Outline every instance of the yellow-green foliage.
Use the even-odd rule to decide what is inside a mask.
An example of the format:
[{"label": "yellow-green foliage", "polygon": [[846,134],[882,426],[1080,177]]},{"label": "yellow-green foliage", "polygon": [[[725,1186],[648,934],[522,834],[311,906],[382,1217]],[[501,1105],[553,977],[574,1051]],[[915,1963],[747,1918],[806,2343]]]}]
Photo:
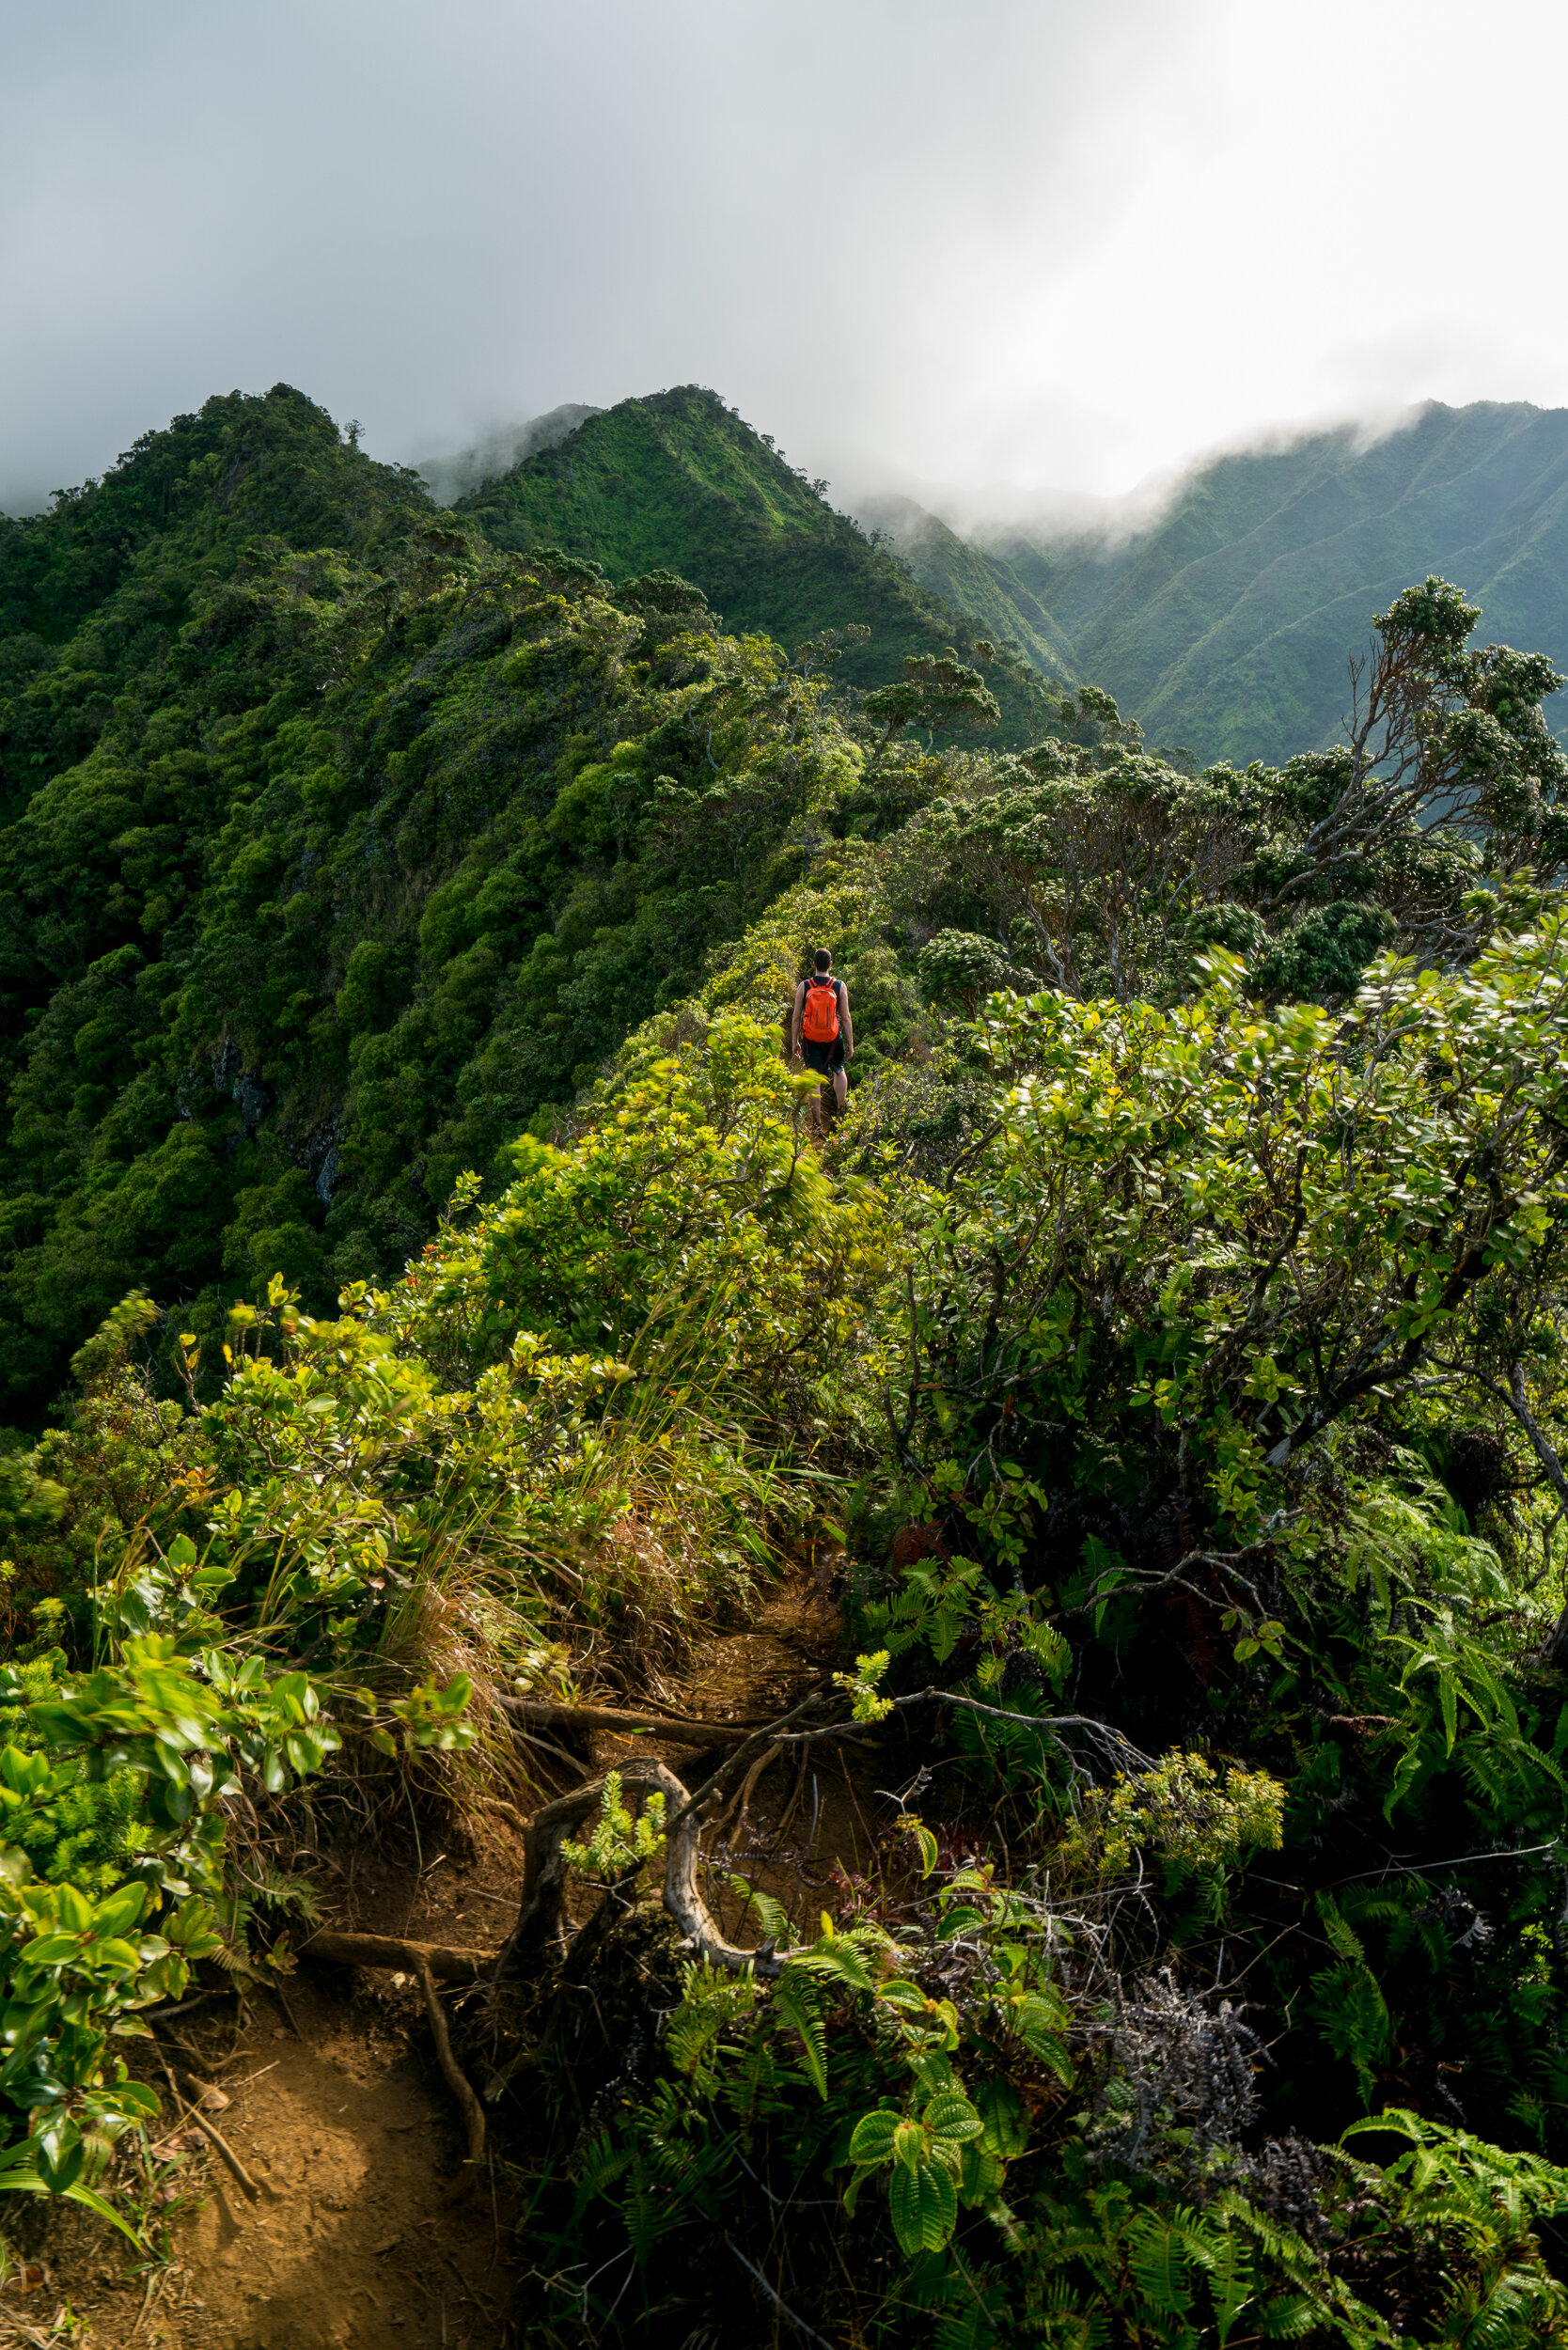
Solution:
[{"label": "yellow-green foliage", "polygon": [[471,1183],[461,1188],[452,1218],[392,1290],[351,1289],[338,1318],[312,1318],[279,1279],[263,1305],[231,1312],[222,1391],[194,1414],[154,1406],[114,1347],[94,1386],[147,1431],[120,1503],[77,1434],[54,1448],[97,1512],[102,1558],[119,1590],[180,1528],[203,1574],[223,1574],[245,1590],[253,1634],[265,1642],[316,1641],[337,1667],[392,1694],[413,1682],[467,1674],[482,1691],[515,1679],[638,1681],[696,1622],[735,1606],[771,1561],[778,1531],[798,1510],[776,1458],[786,1431],[798,1458],[866,1439],[886,1345],[877,1308],[895,1257],[886,1207],[870,1183],[828,1181],[796,1117],[800,1092],[765,1029],[729,1012],[625,1089],[611,1115],[565,1149],[524,1138],[511,1185],[476,1213]]},{"label": "yellow-green foliage", "polygon": [[858,840],[828,841],[811,873],[782,893],[734,943],[713,951],[710,977],[671,1011],[657,1014],[632,1031],[615,1057],[609,1078],[586,1103],[590,1115],[625,1085],[637,1083],[656,1060],[684,1043],[704,1039],[713,1024],[724,1015],[741,1015],[769,1029],[775,1052],[781,1051],[784,1026],[797,984],[818,947],[828,947],[839,968],[853,967],[860,952],[873,948],[887,913],[879,883],[877,854]]},{"label": "yellow-green foliage", "polygon": [[0,1706],[0,1843],[25,1854],[34,1875],[52,1884],[70,1883],[93,1895],[103,1895],[124,1880],[152,1838],[146,1823],[142,1781],[130,1768],[108,1769],[101,1778],[40,1772],[30,1761],[43,1743],[34,1721],[34,1708],[58,1704],[64,1655],[57,1650],[12,1667],[17,1702]]},{"label": "yellow-green foliage", "polygon": [[776,1038],[748,1018],[729,1012],[714,1019],[703,1039],[652,1063],[630,1084],[610,1113],[567,1151],[525,1138],[515,1149],[516,1178],[498,1199],[413,1263],[396,1290],[349,1293],[370,1325],[457,1380],[507,1358],[525,1384],[529,1358],[515,1352],[522,1332],[553,1350],[601,1354],[636,1379],[677,1383],[698,1408],[774,1413],[801,1380],[874,1341],[871,1315],[889,1244],[884,1204],[865,1184],[829,1182],[805,1141],[795,1112],[801,1089],[778,1058]]},{"label": "yellow-green foliage", "polygon": [[569,1864],[582,1872],[606,1881],[652,1857],[664,1839],[666,1798],[658,1790],[648,1796],[641,1811],[635,1816],[622,1800],[622,1783],[619,1772],[610,1771],[605,1777],[591,1834],[585,1841],[565,1841],[561,1848]]},{"label": "yellow-green foliage", "polygon": [[1221,1776],[1203,1755],[1177,1750],[1164,1756],[1153,1768],[1131,1779],[1121,1775],[1109,1790],[1096,1790],[1087,1800],[1086,1840],[1103,1873],[1120,1873],[1131,1866],[1136,1850],[1145,1849],[1194,1871],[1224,1868],[1254,1849],[1280,1849],[1286,1787],[1266,1772],[1250,1772],[1231,1763]]}]

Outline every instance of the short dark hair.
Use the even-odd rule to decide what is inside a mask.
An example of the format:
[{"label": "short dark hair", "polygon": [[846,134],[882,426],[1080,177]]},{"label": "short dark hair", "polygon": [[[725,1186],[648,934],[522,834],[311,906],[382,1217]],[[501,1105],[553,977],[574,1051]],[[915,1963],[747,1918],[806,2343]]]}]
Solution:
[{"label": "short dark hair", "polygon": [[815,968],[819,973],[827,971],[831,966],[833,958],[829,949],[820,948],[815,953],[814,959]]}]

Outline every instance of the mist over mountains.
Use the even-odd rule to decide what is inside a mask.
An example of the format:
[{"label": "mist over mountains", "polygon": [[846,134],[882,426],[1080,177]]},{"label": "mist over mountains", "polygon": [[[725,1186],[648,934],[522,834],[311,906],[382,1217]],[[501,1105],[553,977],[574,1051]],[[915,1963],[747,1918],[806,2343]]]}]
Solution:
[{"label": "mist over mountains", "polygon": [[1348,696],[1347,655],[1363,645],[1370,618],[1408,582],[1433,572],[1455,581],[1482,610],[1476,638],[1541,651],[1568,667],[1568,411],[1490,401],[1455,409],[1433,402],[1369,446],[1363,429],[1347,423],[1284,446],[1224,453],[1198,466],[1158,515],[1128,536],[1058,533],[1023,522],[962,536],[906,499],[865,502],[865,517],[891,534],[916,576],[1027,650],[1105,688],[1157,739],[1190,745],[1199,759],[1278,760],[1339,740]]},{"label": "mist over mountains", "polygon": [[485,481],[501,476],[541,449],[553,446],[603,410],[589,403],[567,402],[519,425],[491,427],[466,451],[429,458],[416,468],[438,504],[449,506]]},{"label": "mist over mountains", "polygon": [[843,673],[863,685],[890,675],[889,657],[951,639],[993,642],[1006,659],[1058,684],[1090,682],[1110,692],[1153,740],[1188,748],[1198,761],[1285,758],[1339,740],[1348,699],[1347,658],[1363,645],[1371,617],[1409,581],[1433,572],[1455,581],[1482,610],[1477,638],[1541,650],[1568,667],[1568,412],[1518,403],[1428,404],[1371,442],[1363,426],[1349,422],[1278,446],[1229,451],[1201,462],[1134,528],[1026,516],[957,528],[907,495],[858,496],[851,517],[836,513],[771,444],[713,396],[688,388],[599,410],[568,404],[421,470],[433,494],[471,512],[495,542],[521,548],[547,538],[617,573],[664,562],[691,578],[737,626],[764,628],[789,641],[825,625],[870,624],[873,638]]}]

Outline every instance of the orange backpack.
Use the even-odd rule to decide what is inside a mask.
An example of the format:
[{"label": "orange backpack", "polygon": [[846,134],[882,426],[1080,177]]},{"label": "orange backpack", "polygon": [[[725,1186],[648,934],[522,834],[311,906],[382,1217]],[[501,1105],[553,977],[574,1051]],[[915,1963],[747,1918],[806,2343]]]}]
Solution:
[{"label": "orange backpack", "polygon": [[839,1031],[839,994],[837,981],[828,977],[814,977],[808,981],[801,1026],[801,1034],[805,1040],[819,1043],[831,1043],[838,1039]]}]

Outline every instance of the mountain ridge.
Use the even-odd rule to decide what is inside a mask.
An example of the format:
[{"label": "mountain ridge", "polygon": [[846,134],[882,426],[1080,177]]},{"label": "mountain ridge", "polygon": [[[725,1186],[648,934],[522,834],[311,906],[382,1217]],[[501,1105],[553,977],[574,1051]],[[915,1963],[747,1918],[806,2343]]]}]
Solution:
[{"label": "mountain ridge", "polygon": [[[964,542],[1008,572],[1052,619],[1071,666],[1112,693],[1155,737],[1190,742],[1204,760],[1247,754],[1276,760],[1337,740],[1347,694],[1345,649],[1363,640],[1372,614],[1411,579],[1435,572],[1454,580],[1482,609],[1479,636],[1543,652],[1568,668],[1568,410],[1482,401],[1458,409],[1429,401],[1396,429],[1369,442],[1357,425],[1334,426],[1276,448],[1225,452],[1197,466],[1152,521],[1116,541],[1086,533],[993,524]],[[944,543],[907,518],[891,525],[912,570],[973,610],[983,604],[972,572],[955,564]]]},{"label": "mountain ridge", "polygon": [[[854,518],[837,511],[803,473],[707,387],[687,385],[618,403],[459,499],[454,509],[504,552],[525,554],[551,544],[619,578],[671,568],[698,587],[731,629],[768,632],[788,647],[832,628],[869,627],[870,637],[843,648],[837,677],[850,686],[870,687],[898,677],[903,656],[937,654],[949,646],[972,658],[985,622],[895,559]],[[1037,658],[1003,653],[987,673],[1010,737],[1035,740],[1055,712],[1039,681],[1050,656],[1043,647]]]}]

